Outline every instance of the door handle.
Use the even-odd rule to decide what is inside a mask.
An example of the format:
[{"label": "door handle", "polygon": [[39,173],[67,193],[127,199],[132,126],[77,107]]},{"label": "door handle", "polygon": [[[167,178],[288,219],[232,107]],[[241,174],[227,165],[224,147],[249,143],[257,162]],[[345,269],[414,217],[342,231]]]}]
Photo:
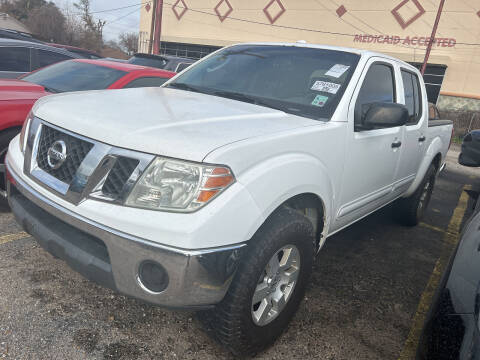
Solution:
[{"label": "door handle", "polygon": [[394,142],[391,144],[392,149],[393,148],[399,148],[402,144],[403,143],[399,140]]},{"label": "door handle", "polygon": [[425,136],[421,136],[418,140],[419,142],[423,142],[427,139],[426,138]]}]

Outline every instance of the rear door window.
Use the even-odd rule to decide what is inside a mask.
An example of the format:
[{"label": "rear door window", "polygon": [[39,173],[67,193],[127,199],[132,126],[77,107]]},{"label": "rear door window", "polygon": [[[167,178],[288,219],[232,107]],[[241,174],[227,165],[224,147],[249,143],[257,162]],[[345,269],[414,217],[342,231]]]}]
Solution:
[{"label": "rear door window", "polygon": [[37,50],[37,60],[36,69],[44,67],[58,62],[71,59],[72,58],[68,56],[60,53],[50,51],[42,50]]},{"label": "rear door window", "polygon": [[0,47],[0,71],[23,72],[29,72],[31,67],[30,60],[30,49],[23,47]]},{"label": "rear door window", "polygon": [[409,71],[401,70],[402,77],[405,97],[405,104],[408,110],[409,114],[409,119],[406,125],[412,125],[417,124],[421,117],[421,109],[422,103],[419,79],[417,75]]}]

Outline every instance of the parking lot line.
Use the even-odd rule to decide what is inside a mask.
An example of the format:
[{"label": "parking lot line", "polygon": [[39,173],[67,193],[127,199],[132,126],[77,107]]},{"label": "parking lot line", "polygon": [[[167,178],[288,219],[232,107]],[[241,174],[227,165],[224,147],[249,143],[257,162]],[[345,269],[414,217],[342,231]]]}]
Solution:
[{"label": "parking lot line", "polygon": [[447,230],[445,230],[435,226],[422,222],[418,224],[421,226],[438,232],[444,233]]},{"label": "parking lot line", "polygon": [[427,313],[431,305],[435,293],[452,254],[459,240],[460,227],[467,207],[468,199],[468,194],[464,191],[471,189],[471,185],[464,185],[456,207],[451,218],[446,231],[442,230],[444,234],[443,241],[443,246],[441,254],[436,263],[425,289],[422,294],[415,314],[413,319],[411,328],[408,336],[398,360],[407,360],[414,359]]},{"label": "parking lot line", "polygon": [[18,240],[29,237],[30,236],[28,233],[24,232],[21,232],[17,233],[0,236],[0,244],[2,244],[17,240]]}]

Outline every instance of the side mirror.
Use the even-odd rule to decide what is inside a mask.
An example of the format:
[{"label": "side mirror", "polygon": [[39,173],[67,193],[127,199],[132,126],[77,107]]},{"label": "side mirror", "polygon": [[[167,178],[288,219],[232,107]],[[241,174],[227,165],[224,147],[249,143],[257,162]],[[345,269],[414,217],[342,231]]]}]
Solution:
[{"label": "side mirror", "polygon": [[462,145],[461,152],[459,156],[458,162],[462,165],[470,167],[480,167],[480,130],[474,130],[469,133],[464,137]]},{"label": "side mirror", "polygon": [[376,102],[362,105],[361,124],[358,124],[358,130],[369,130],[377,128],[387,128],[401,126],[407,123],[409,118],[408,109],[403,104],[389,103]]}]

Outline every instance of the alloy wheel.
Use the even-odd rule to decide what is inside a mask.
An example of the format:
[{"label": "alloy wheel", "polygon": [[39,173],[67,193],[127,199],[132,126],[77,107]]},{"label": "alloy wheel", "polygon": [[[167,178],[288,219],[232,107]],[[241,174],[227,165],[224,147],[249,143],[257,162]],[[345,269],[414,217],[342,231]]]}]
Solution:
[{"label": "alloy wheel", "polygon": [[268,262],[259,279],[253,296],[251,308],[252,318],[255,324],[259,326],[265,326],[276,318],[285,307],[292,295],[300,272],[300,253],[296,246],[292,245],[286,245],[277,251]]}]

